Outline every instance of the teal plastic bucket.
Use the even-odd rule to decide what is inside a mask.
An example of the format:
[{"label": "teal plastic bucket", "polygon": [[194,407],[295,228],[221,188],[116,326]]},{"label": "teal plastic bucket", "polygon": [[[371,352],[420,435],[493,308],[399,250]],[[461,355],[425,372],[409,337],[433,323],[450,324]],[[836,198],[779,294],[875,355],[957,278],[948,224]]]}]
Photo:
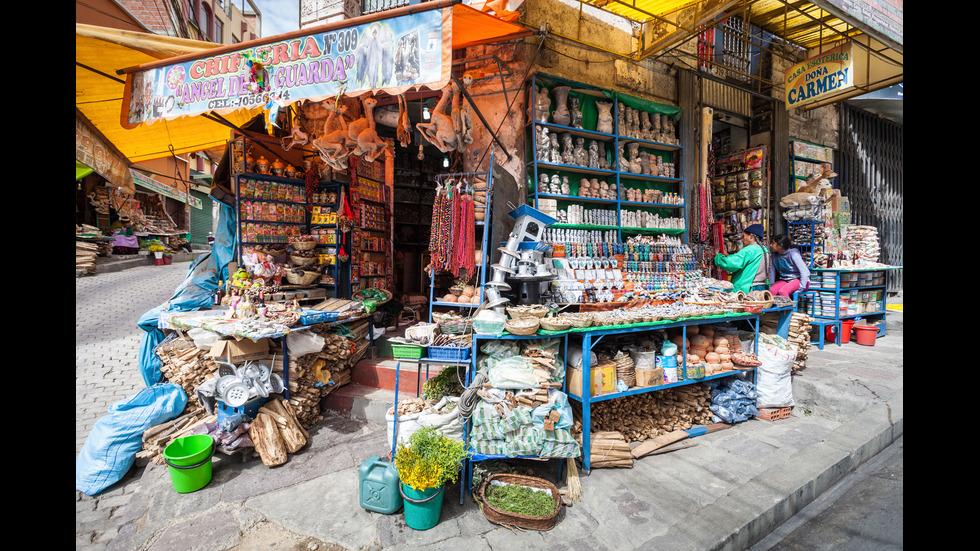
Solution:
[{"label": "teal plastic bucket", "polygon": [[431,488],[421,491],[417,491],[402,483],[398,487],[403,499],[404,515],[406,524],[416,530],[426,530],[435,526],[440,519],[444,493],[444,485],[437,488]]},{"label": "teal plastic bucket", "polygon": [[215,448],[214,440],[210,435],[194,435],[177,438],[166,447],[163,454],[164,460],[168,466],[174,488],[179,493],[189,493],[201,489],[209,483],[212,477],[212,458]]}]

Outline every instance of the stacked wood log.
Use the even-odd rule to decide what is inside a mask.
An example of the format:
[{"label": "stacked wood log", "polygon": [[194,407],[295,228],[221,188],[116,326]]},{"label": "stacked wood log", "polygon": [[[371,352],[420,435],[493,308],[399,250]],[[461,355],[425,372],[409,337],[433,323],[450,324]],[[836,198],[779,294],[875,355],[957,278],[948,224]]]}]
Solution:
[{"label": "stacked wood log", "polygon": [[89,273],[96,273],[96,258],[98,255],[98,245],[91,243],[76,240],[76,270],[83,270]]},{"label": "stacked wood log", "polygon": [[264,465],[272,467],[287,463],[289,454],[295,453],[304,447],[308,441],[309,434],[296,417],[296,413],[288,401],[283,401],[276,399],[272,399],[260,408],[255,418],[251,422],[249,428],[249,436],[253,443],[256,451]]},{"label": "stacked wood log", "polygon": [[798,374],[804,370],[806,366],[807,353],[810,347],[810,325],[813,320],[813,318],[805,314],[797,312],[792,314],[787,337],[793,347],[797,351],[797,355],[792,367],[792,375]]},{"label": "stacked wood log", "polygon": [[[677,430],[686,430],[695,425],[709,424],[713,415],[709,408],[710,400],[710,389],[702,383],[666,389],[659,391],[628,396],[613,400],[603,401],[593,405],[591,411],[591,428],[593,432],[616,431],[622,434],[627,443],[653,438]],[[579,432],[581,430],[580,420],[576,420]]]},{"label": "stacked wood log", "polygon": [[200,350],[189,337],[182,337],[163,343],[154,350],[162,362],[161,372],[168,382],[181,386],[189,397],[188,406],[198,403],[195,398],[195,389],[217,373],[218,365],[204,350]]},{"label": "stacked wood log", "polygon": [[[590,433],[590,468],[599,468],[620,467],[633,468],[633,460],[629,444],[621,433],[617,431],[600,431]],[[582,445],[582,434],[578,433],[575,439]]]},{"label": "stacked wood log", "polygon": [[[183,414],[174,419],[147,429],[142,436],[143,449],[136,454],[136,458],[145,458],[158,465],[164,465],[163,452],[169,444],[179,437],[189,434],[202,424],[217,422],[216,415],[209,414],[200,406],[187,408]],[[188,405],[190,406],[192,400],[188,400]]]}]

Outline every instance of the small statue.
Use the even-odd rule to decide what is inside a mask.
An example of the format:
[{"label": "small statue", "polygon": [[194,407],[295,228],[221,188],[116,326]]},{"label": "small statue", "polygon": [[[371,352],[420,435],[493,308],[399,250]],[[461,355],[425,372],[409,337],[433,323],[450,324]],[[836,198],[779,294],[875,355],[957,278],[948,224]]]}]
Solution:
[{"label": "small statue", "polygon": [[598,110],[598,115],[596,131],[607,134],[612,134],[614,130],[613,125],[613,119],[611,111],[613,104],[612,102],[596,102],[596,106]]},{"label": "small statue", "polygon": [[640,173],[645,175],[649,175],[651,170],[651,156],[649,152],[640,152],[639,162],[640,160]]},{"label": "small statue", "polygon": [[592,169],[599,169],[599,158],[598,151],[599,147],[597,141],[593,140],[589,145],[588,156],[588,167]]},{"label": "small statue", "polygon": [[591,190],[591,184],[587,178],[582,178],[580,181],[580,185],[578,195],[584,197],[592,197]]},{"label": "small statue", "polygon": [[653,136],[651,130],[652,124],[650,120],[650,115],[647,111],[643,111],[640,118],[641,132],[640,137],[646,140],[653,141]]},{"label": "small statue", "polygon": [[551,176],[549,188],[549,193],[554,194],[559,194],[561,188],[559,175],[556,174]]},{"label": "small statue", "polygon": [[551,139],[550,144],[550,152],[548,161],[552,163],[558,164],[562,164],[562,156],[559,147],[559,142],[556,136]]},{"label": "small statue", "polygon": [[574,164],[578,166],[584,167],[588,166],[588,154],[584,147],[585,137],[578,137],[575,141],[575,147],[573,151],[574,155]]},{"label": "small statue", "polygon": [[617,133],[622,136],[626,136],[626,128],[625,121],[626,111],[625,113],[626,107],[622,102],[618,102],[617,117]]},{"label": "small statue", "polygon": [[562,195],[570,195],[570,187],[569,182],[567,176],[563,176],[562,179],[561,190],[560,190]]},{"label": "small statue", "polygon": [[610,168],[606,153],[604,141],[598,141],[598,158],[599,162],[598,169],[608,170]]},{"label": "small statue", "polygon": [[625,144],[619,142],[618,147],[618,158],[617,156],[619,170],[623,172],[628,172],[629,170],[630,164],[628,160],[625,156]]},{"label": "small statue", "polygon": [[534,107],[535,111],[533,119],[539,122],[547,122],[550,115],[550,110],[551,100],[547,89],[543,86],[535,92],[535,103]]},{"label": "small statue", "polygon": [[562,136],[563,149],[562,156],[562,163],[568,165],[573,164],[575,160],[572,142],[572,135],[569,133],[563,133]]},{"label": "small statue", "polygon": [[553,89],[556,99],[555,109],[552,115],[552,120],[556,125],[568,126],[570,121],[571,116],[567,104],[567,99],[571,86],[558,86]]},{"label": "small statue", "polygon": [[639,143],[631,143],[627,145],[629,152],[629,172],[635,174],[640,173],[641,169],[639,158]]},{"label": "small statue", "polygon": [[580,99],[573,95],[569,100],[571,104],[570,112],[571,116],[571,126],[578,129],[582,129],[584,128],[582,124],[583,114],[579,107]]},{"label": "small statue", "polygon": [[540,193],[544,193],[548,192],[549,188],[549,176],[546,174],[541,174],[538,192]]},{"label": "small statue", "polygon": [[550,140],[549,133],[546,127],[540,126],[542,127],[538,127],[538,136],[536,142],[537,149],[536,150],[536,157],[539,162],[549,162]]}]

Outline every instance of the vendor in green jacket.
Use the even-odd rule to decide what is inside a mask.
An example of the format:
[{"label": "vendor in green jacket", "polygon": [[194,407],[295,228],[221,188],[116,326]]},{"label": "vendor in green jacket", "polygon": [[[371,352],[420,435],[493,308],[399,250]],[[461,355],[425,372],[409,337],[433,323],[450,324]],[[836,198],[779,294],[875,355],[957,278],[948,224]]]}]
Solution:
[{"label": "vendor in green jacket", "polygon": [[735,292],[742,291],[746,293],[753,291],[768,289],[767,282],[769,265],[771,261],[769,253],[762,245],[764,241],[764,230],[761,224],[752,224],[743,230],[742,240],[743,246],[739,251],[728,256],[717,253],[714,259],[715,265],[730,273]]}]

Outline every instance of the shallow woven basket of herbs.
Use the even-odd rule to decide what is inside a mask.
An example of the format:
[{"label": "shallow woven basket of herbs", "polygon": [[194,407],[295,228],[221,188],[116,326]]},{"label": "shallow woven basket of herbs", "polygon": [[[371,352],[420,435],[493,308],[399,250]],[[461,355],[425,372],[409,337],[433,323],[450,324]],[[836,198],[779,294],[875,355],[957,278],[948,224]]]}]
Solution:
[{"label": "shallow woven basket of herbs", "polygon": [[[556,525],[561,506],[561,500],[557,487],[548,481],[540,478],[515,474],[497,473],[487,478],[480,488],[478,496],[484,516],[492,523],[535,530],[548,531]],[[546,494],[530,489],[533,488],[546,490],[551,493],[549,498],[545,499]],[[493,485],[494,480],[506,485]],[[495,492],[502,492],[498,496]]]}]

